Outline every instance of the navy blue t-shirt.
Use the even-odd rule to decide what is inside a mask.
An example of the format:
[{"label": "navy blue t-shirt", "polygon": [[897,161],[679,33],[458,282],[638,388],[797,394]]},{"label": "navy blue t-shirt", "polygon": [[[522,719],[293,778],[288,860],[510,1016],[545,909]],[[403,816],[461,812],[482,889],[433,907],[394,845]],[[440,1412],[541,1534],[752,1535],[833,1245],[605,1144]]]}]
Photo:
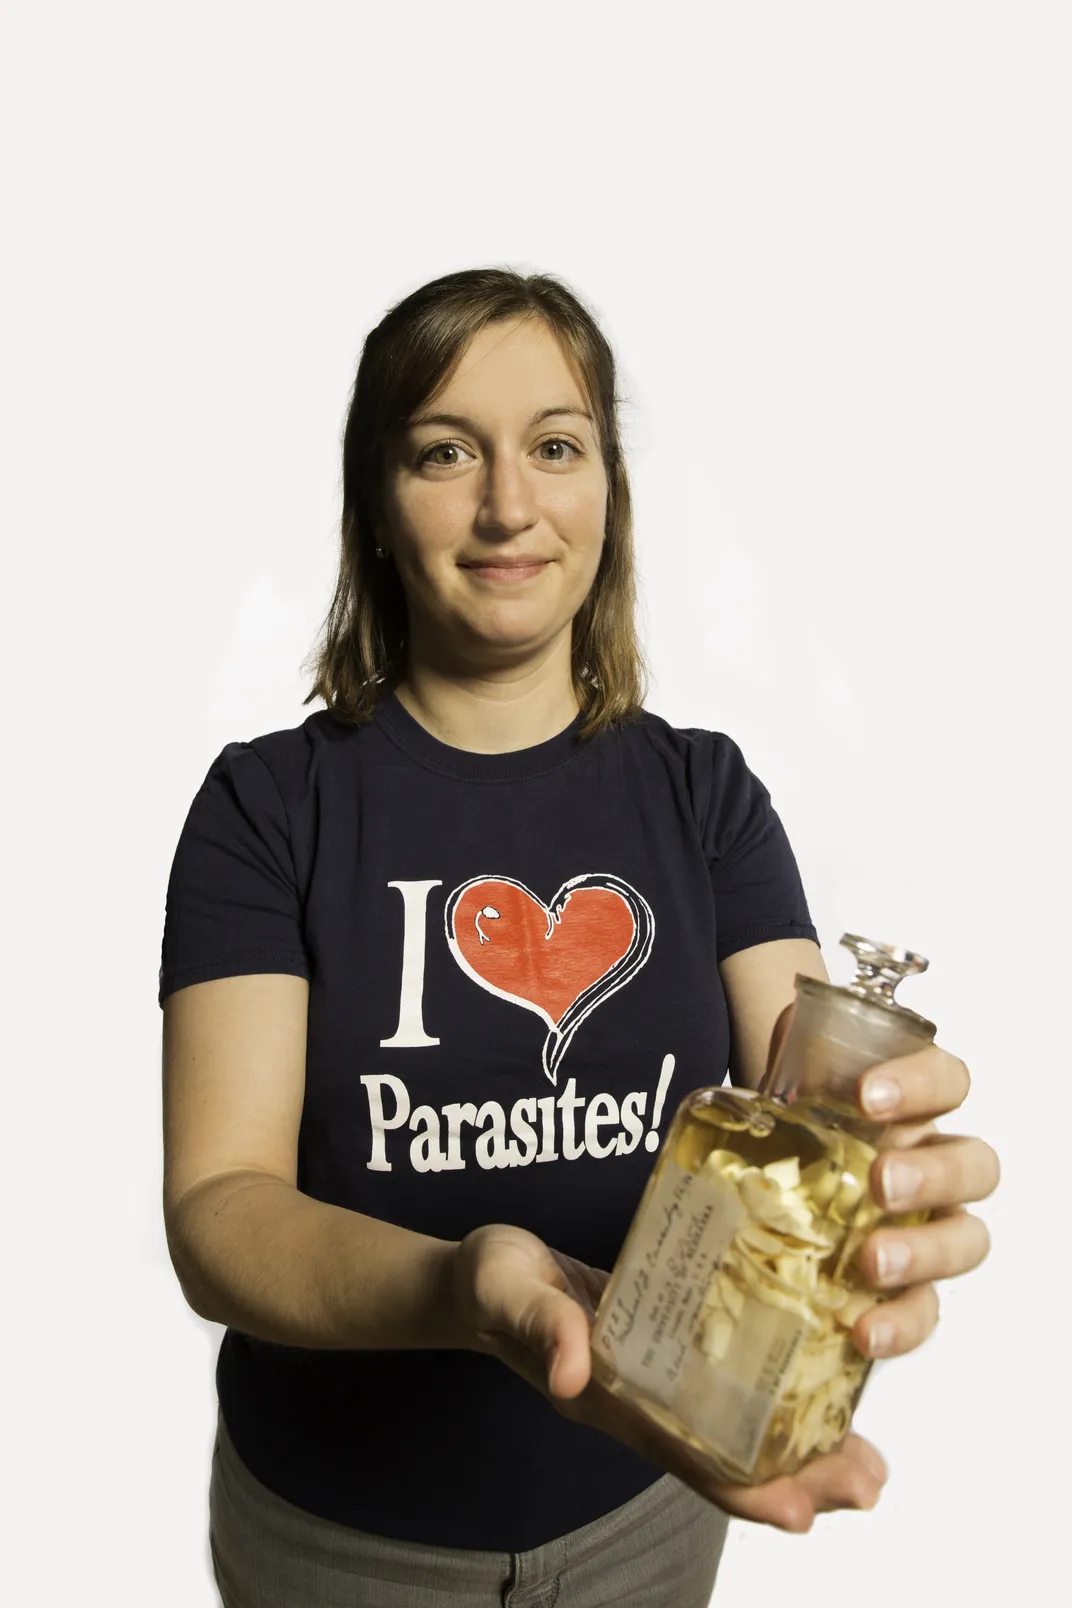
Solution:
[{"label": "navy blue t-shirt", "polygon": [[[793,853],[769,795],[728,735],[673,727],[653,713],[581,740],[582,717],[545,743],[505,754],[475,754],[437,741],[391,693],[362,727],[321,710],[297,727],[224,747],[195,798],[179,840],[168,888],[159,997],[200,981],[241,974],[290,972],[310,980],[305,1091],[296,1186],[308,1196],[451,1241],[488,1222],[510,1222],[597,1268],[612,1269],[670,1118],[686,1092],[726,1079],[730,1026],[717,963],[745,947],[785,937],[816,939]],[[600,1431],[565,1420],[536,1390],[496,1359],[469,1351],[329,1351],[272,1344],[227,1328],[216,1365],[221,1413],[241,1459],[266,1487],[313,1514],[389,1537],[464,1548],[524,1551],[601,1517],[651,1484],[663,1471]]]}]

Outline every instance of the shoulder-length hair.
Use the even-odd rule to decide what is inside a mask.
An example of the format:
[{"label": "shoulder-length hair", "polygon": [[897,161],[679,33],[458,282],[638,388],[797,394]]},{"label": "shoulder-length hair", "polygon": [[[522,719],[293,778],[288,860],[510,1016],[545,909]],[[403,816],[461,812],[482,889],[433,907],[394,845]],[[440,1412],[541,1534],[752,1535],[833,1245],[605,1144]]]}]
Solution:
[{"label": "shoulder-length hair", "polygon": [[472,336],[489,324],[518,317],[541,319],[557,337],[582,380],[593,415],[608,482],[605,539],[597,575],[572,624],[572,680],[583,718],[578,735],[590,738],[614,723],[635,720],[642,710],[649,674],[636,630],[636,586],[631,497],[619,430],[616,370],[612,351],[589,309],[558,279],[549,275],[525,276],[503,267],[460,271],[429,282],[395,305],[365,339],[350,402],[343,439],[341,549],[335,593],[317,645],[304,666],[316,675],[305,704],[320,696],[341,719],[359,724],[371,718],[378,703],[404,678],[409,650],[406,596],[394,564],[376,557],[376,532],[384,526],[385,471],[391,449],[414,415],[443,384]]}]

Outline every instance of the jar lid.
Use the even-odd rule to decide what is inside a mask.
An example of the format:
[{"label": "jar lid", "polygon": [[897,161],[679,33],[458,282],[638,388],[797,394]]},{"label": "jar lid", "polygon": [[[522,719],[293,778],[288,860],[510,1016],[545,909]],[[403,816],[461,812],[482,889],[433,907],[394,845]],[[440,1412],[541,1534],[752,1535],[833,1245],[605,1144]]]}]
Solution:
[{"label": "jar lid", "polygon": [[920,1022],[934,1033],[934,1025],[921,1015],[896,1001],[894,997],[895,990],[905,977],[921,974],[930,966],[926,957],[906,949],[873,941],[857,935],[845,933],[839,941],[855,956],[857,972],[853,980],[844,986],[844,990],[866,1001]]}]

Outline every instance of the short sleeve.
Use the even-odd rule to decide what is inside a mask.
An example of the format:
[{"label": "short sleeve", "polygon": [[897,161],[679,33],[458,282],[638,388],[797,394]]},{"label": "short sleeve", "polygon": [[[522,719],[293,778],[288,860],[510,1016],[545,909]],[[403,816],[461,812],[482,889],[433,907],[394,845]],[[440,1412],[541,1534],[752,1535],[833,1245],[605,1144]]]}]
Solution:
[{"label": "short sleeve", "polygon": [[158,994],[159,1005],[169,993],[192,983],[261,972],[282,972],[309,978],[310,964],[303,936],[303,918],[284,803],[271,770],[249,743],[231,743],[217,756],[191,806],[177,845],[168,883]]},{"label": "short sleeve", "polygon": [[752,945],[783,938],[805,938],[818,942],[794,853],[766,786],[750,770],[738,745],[723,733],[706,733],[711,745],[702,835],[716,907],[716,956],[720,963],[734,953]]}]

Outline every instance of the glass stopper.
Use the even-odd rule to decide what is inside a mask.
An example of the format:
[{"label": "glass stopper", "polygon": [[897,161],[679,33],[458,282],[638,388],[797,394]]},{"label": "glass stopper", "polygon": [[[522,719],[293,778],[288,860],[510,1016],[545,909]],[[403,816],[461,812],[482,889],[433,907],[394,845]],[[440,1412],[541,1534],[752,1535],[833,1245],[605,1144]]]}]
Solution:
[{"label": "glass stopper", "polygon": [[863,998],[900,1009],[893,997],[895,989],[905,977],[920,974],[928,968],[929,962],[924,956],[905,949],[874,942],[854,934],[844,934],[839,942],[855,956],[858,975],[846,986],[854,993]]}]

